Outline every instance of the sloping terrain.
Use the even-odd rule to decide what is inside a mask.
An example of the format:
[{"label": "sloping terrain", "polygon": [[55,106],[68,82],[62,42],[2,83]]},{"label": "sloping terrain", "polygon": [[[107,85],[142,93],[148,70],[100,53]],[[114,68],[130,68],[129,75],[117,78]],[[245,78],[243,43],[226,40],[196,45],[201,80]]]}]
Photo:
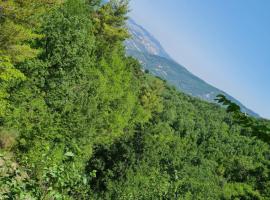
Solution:
[{"label": "sloping terrain", "polygon": [[139,60],[144,68],[148,70],[153,74],[160,77],[165,80],[170,84],[175,86],[178,89],[188,94],[202,99],[211,102],[215,102],[216,95],[220,94],[224,94],[227,98],[240,105],[243,111],[252,116],[259,117],[259,115],[247,108],[237,100],[228,94],[207,83],[187,70],[187,69],[174,61],[164,49],[158,41],[149,32],[139,25],[130,19],[128,22],[128,28],[131,35],[131,38],[125,42],[127,54]]}]

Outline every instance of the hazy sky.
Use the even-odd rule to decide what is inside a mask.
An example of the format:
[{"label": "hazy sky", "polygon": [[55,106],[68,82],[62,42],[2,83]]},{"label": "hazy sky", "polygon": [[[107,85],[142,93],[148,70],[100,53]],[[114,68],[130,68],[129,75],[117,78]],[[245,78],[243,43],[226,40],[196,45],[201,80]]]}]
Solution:
[{"label": "hazy sky", "polygon": [[136,22],[144,27],[158,39],[169,54],[177,61],[198,76],[214,86],[225,91],[239,100],[248,107],[261,115],[270,119],[270,0],[162,0],[131,0],[130,7],[131,11],[130,15]]}]

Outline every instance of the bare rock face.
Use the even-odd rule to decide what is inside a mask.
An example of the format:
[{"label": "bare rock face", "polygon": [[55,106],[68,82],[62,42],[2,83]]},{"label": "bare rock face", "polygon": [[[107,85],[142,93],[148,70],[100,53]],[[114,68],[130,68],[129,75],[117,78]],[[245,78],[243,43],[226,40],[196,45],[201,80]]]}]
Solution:
[{"label": "bare rock face", "polygon": [[129,19],[127,25],[132,39],[126,41],[126,46],[127,50],[132,51],[137,51],[166,58],[171,59],[167,52],[165,51],[161,45],[158,40],[157,40],[147,31],[141,26],[137,24],[131,19]]}]

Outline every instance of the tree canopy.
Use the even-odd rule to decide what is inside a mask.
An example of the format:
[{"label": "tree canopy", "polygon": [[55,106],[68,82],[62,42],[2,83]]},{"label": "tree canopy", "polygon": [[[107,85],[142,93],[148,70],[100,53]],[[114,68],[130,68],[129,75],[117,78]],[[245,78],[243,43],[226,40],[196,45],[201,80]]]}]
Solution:
[{"label": "tree canopy", "polygon": [[161,79],[143,71],[138,61],[126,55],[123,42],[129,37],[125,24],[127,19],[128,1],[116,0],[105,3],[98,0],[1,0],[0,6],[0,199],[94,199],[144,200],[161,199],[219,199],[223,200],[240,199],[270,199],[270,162],[269,133],[270,121],[251,118],[242,113],[238,106],[223,96],[218,96],[218,101],[228,107],[227,111],[216,104],[208,103],[181,93]]}]

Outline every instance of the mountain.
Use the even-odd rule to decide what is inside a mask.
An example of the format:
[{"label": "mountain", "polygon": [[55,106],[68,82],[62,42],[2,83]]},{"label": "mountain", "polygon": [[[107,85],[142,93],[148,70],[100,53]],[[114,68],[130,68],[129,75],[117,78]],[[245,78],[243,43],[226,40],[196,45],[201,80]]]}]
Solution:
[{"label": "mountain", "polygon": [[171,60],[171,58],[161,45],[159,41],[153,37],[150,33],[141,26],[137,24],[131,19],[128,20],[128,25],[129,31],[132,37],[131,39],[126,41],[126,47],[128,51],[134,51],[143,52],[151,55],[155,55],[166,58],[170,60]]},{"label": "mountain", "polygon": [[137,24],[132,19],[128,19],[128,28],[131,35],[131,38],[125,42],[127,54],[139,60],[143,67],[143,68],[148,70],[156,76],[160,77],[165,80],[170,84],[175,86],[178,89],[188,94],[210,102],[215,102],[214,98],[215,99],[218,94],[223,94],[229,99],[241,106],[242,111],[250,115],[255,117],[259,117],[259,115],[246,107],[240,102],[225,92],[209,84],[203,80],[196,76],[190,72],[183,66],[174,61],[164,49],[158,40],[153,37],[148,31],[141,26]]}]

